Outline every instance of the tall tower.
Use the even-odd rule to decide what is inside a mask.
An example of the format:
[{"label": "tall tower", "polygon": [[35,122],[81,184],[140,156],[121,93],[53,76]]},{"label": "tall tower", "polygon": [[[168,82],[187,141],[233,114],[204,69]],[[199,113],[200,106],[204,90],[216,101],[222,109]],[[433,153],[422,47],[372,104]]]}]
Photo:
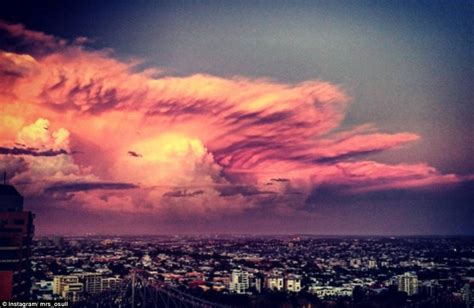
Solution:
[{"label": "tall tower", "polygon": [[23,210],[23,198],[13,186],[4,184],[0,184],[0,300],[7,300],[14,299],[23,300],[29,298],[31,283],[31,272],[30,263],[31,247],[34,230],[33,220],[34,216],[31,212]]}]

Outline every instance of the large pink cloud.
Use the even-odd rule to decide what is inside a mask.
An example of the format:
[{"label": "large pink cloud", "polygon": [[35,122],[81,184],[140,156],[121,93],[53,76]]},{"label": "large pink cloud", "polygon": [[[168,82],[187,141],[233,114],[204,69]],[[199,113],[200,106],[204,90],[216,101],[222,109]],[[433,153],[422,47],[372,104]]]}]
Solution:
[{"label": "large pink cloud", "polygon": [[[167,219],[235,215],[269,202],[278,206],[272,207],[273,215],[285,215],[302,206],[307,196],[321,185],[333,184],[347,186],[346,195],[389,189],[418,189],[438,185],[451,185],[464,181],[462,177],[452,174],[443,174],[425,163],[402,163],[390,165],[360,159],[365,155],[401,147],[420,138],[417,134],[409,132],[382,132],[370,124],[349,128],[342,125],[350,97],[340,86],[322,80],[311,80],[295,84],[277,82],[270,79],[251,79],[240,76],[225,78],[203,74],[181,77],[167,76],[157,68],[136,72],[136,62],[116,59],[111,51],[94,51],[43,33],[29,30],[20,25],[0,24],[0,29],[33,46],[44,46],[41,55],[0,51],[0,107],[2,122],[0,129],[3,167],[14,172],[11,182],[22,185],[26,194],[53,193],[59,205],[66,206],[72,201],[91,210],[153,213]],[[63,151],[51,156],[31,155],[24,151],[13,151],[15,146],[41,151]],[[44,185],[35,184],[40,178],[44,180]]]}]

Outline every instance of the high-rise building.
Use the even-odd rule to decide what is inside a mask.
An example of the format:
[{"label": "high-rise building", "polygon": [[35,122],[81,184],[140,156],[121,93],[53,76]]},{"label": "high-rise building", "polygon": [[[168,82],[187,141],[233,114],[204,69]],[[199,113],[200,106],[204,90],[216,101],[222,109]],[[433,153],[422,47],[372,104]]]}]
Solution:
[{"label": "high-rise building", "polygon": [[80,301],[83,297],[84,287],[83,283],[73,283],[66,285],[63,290],[61,295],[63,299],[74,303]]},{"label": "high-rise building", "polygon": [[251,285],[256,289],[254,290],[258,293],[261,293],[262,291],[264,280],[264,275],[261,273],[255,273],[251,282]]},{"label": "high-rise building", "polygon": [[66,286],[70,284],[74,284],[79,283],[79,277],[74,275],[58,275],[53,277],[53,294],[59,295],[62,296],[62,294]]},{"label": "high-rise building", "polygon": [[245,293],[249,287],[249,275],[247,271],[240,269],[234,269],[232,272],[230,286],[229,288],[231,292],[241,294]]},{"label": "high-rise building", "polygon": [[34,230],[33,220],[34,216],[31,212],[23,210],[23,198],[13,186],[4,184],[0,186],[0,300],[8,300],[15,299],[20,300],[29,299],[30,295],[31,281],[31,272],[30,263],[31,247]]},{"label": "high-rise building", "polygon": [[350,266],[354,268],[358,268],[360,267],[362,263],[361,259],[357,258],[354,258],[350,260]]},{"label": "high-rise building", "polygon": [[410,273],[408,272],[406,273],[397,277],[398,283],[398,290],[404,292],[405,292],[410,296],[418,293],[418,278],[416,274]]},{"label": "high-rise building", "polygon": [[84,291],[84,284],[79,281],[79,277],[74,275],[58,275],[53,277],[53,294],[58,295],[64,299],[72,302],[76,302],[82,299]]},{"label": "high-rise building", "polygon": [[368,262],[368,268],[372,269],[377,268],[377,261],[374,259],[369,259]]},{"label": "high-rise building", "polygon": [[84,285],[84,291],[89,294],[98,294],[102,292],[102,276],[98,273],[87,273],[79,275],[78,275],[81,281]]},{"label": "high-rise building", "polygon": [[267,277],[266,276],[265,284],[266,288],[271,290],[278,291],[282,291],[284,287],[284,279],[282,276],[278,275],[272,275]]},{"label": "high-rise building", "polygon": [[301,291],[301,280],[300,276],[294,275],[288,275],[285,280],[285,287],[286,291],[291,292],[296,292],[296,293]]},{"label": "high-rise building", "polygon": [[462,294],[465,305],[466,308],[470,308],[474,307],[474,281],[466,282],[462,289]]},{"label": "high-rise building", "polygon": [[107,290],[114,289],[118,287],[121,281],[121,279],[117,277],[108,277],[106,278],[102,278],[101,283],[101,291],[103,292]]},{"label": "high-rise building", "polygon": [[79,282],[83,283],[84,287],[84,292],[88,294],[88,295],[101,293],[107,290],[116,288],[119,284],[121,280],[117,277],[104,277],[99,273],[84,273],[76,274],[79,280]]}]

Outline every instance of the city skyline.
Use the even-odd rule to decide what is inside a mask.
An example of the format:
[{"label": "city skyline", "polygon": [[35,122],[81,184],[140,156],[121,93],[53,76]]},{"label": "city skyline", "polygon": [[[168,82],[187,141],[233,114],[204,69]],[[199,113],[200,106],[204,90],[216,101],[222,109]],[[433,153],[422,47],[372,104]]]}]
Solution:
[{"label": "city skyline", "polygon": [[[167,2],[105,3],[84,2],[71,4],[52,2],[45,4],[23,2],[0,5],[0,170],[7,172],[7,181],[25,197],[25,208],[35,213],[36,234],[231,234],[420,235],[474,235],[472,137],[472,110],[474,75],[474,9],[471,1],[456,1],[453,6],[443,3],[408,2],[399,6],[389,2],[309,2],[265,4],[214,2],[172,4]],[[26,4],[36,9],[27,12],[23,9]]]}]

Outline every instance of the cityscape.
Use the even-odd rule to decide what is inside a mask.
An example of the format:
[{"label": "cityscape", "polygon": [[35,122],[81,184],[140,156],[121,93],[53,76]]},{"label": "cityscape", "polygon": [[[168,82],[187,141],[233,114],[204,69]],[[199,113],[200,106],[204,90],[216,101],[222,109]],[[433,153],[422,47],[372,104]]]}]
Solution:
[{"label": "cityscape", "polygon": [[472,307],[474,303],[474,237],[329,237],[305,235],[272,236],[224,235],[202,236],[185,235],[151,236],[82,236],[66,237],[58,236],[33,238],[34,228],[32,212],[23,211],[23,198],[12,185],[2,184],[0,188],[1,253],[0,266],[1,299],[30,299],[42,301],[65,300],[78,307],[99,306],[151,306],[151,301],[129,292],[130,287],[134,290],[138,275],[142,283],[137,285],[138,289],[151,288],[154,292],[163,292],[156,306],[174,307],[180,305],[167,303],[163,296],[176,297],[181,306],[183,300],[180,294],[187,294],[190,306],[269,307]]},{"label": "cityscape", "polygon": [[193,0],[47,1],[17,0],[0,2],[0,250],[0,307],[158,308],[474,308],[474,171],[473,149],[474,56],[474,0],[430,1],[352,0],[283,0],[263,1]]},{"label": "cityscape", "polygon": [[34,283],[31,292],[38,299],[50,300],[59,296],[75,302],[105,291],[111,291],[133,271],[141,272],[154,282],[175,287],[201,298],[233,307],[285,307],[294,305],[301,307],[468,307],[474,303],[474,238],[323,238],[308,236],[253,237],[243,236],[174,236],[152,237],[57,237],[39,239],[34,246],[32,259]]}]

